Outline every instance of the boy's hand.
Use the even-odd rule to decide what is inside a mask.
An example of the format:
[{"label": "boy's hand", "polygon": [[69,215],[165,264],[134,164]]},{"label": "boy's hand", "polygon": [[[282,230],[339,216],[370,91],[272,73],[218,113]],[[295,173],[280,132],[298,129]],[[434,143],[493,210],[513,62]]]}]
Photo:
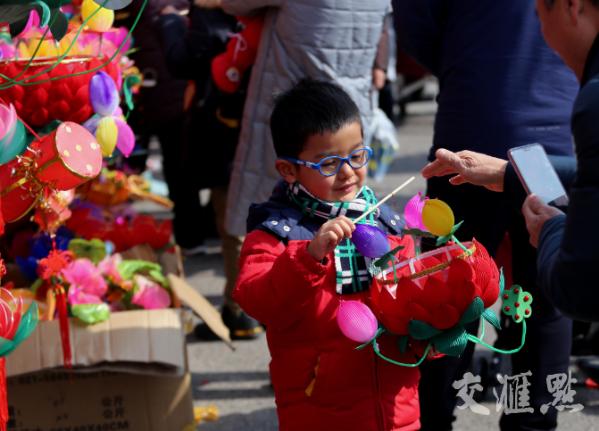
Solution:
[{"label": "boy's hand", "polygon": [[340,216],[323,224],[316,234],[314,238],[309,244],[307,250],[317,261],[321,261],[345,238],[350,238],[355,228],[354,223],[348,218],[344,216]]}]

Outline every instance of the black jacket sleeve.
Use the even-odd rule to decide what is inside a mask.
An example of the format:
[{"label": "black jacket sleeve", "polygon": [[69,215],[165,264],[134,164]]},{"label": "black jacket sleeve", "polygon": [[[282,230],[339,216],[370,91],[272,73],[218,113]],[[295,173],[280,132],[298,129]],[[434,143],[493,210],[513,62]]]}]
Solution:
[{"label": "black jacket sleeve", "polygon": [[577,166],[577,174],[569,193],[570,200],[567,217],[557,217],[547,222],[542,230],[539,243],[537,263],[541,287],[556,307],[568,315],[579,320],[599,321],[599,285],[596,276],[599,265],[599,231],[597,227],[599,220],[599,127],[597,123],[599,116],[599,80],[589,81],[580,93],[574,107],[572,127],[576,144]]}]

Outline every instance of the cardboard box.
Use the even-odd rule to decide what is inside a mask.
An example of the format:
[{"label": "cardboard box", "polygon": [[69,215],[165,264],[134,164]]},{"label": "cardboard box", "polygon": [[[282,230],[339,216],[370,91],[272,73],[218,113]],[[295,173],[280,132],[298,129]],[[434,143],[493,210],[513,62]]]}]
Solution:
[{"label": "cardboard box", "polygon": [[102,431],[107,430],[156,431],[184,431],[195,430],[192,407],[191,378],[188,372],[182,376],[152,376],[121,373],[95,372],[91,373],[42,371],[37,373],[13,377],[8,380],[9,408],[10,419],[7,428],[11,431]]},{"label": "cardboard box", "polygon": [[85,327],[75,319],[70,319],[70,336],[73,355],[73,370],[64,370],[58,321],[40,322],[35,332],[7,358],[8,394],[11,417],[8,429],[18,431],[102,431],[107,430],[176,431],[193,430],[193,405],[180,312],[176,309],[146,310],[112,313],[109,321]]}]

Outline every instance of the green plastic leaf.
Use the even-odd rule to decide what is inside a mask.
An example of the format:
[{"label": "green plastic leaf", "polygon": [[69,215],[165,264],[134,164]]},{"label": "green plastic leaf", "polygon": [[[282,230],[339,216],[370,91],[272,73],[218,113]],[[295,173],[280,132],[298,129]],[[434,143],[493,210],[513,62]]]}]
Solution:
[{"label": "green plastic leaf", "polygon": [[435,349],[440,352],[450,356],[460,356],[464,351],[467,345],[468,339],[466,331],[463,327],[457,327],[435,338],[433,342]]},{"label": "green plastic leaf", "polygon": [[501,326],[500,321],[497,315],[490,309],[486,309],[482,314],[483,318],[497,329],[500,330]]},{"label": "green plastic leaf", "polygon": [[409,338],[408,336],[400,336],[398,339],[398,347],[401,353],[405,353],[407,351]]},{"label": "green plastic leaf", "polygon": [[484,304],[481,298],[476,297],[469,306],[466,310],[462,316],[460,323],[462,325],[472,322],[480,318],[481,315],[485,309]]},{"label": "green plastic leaf", "polygon": [[499,288],[499,296],[502,296],[504,292],[505,288],[505,280],[503,271],[503,267],[500,268]]},{"label": "green plastic leaf", "polygon": [[87,324],[94,324],[108,320],[110,316],[110,310],[108,304],[104,303],[99,304],[80,304],[71,306],[71,313],[76,317],[82,321]]},{"label": "green plastic leaf", "polygon": [[417,320],[411,320],[408,327],[409,329],[409,333],[414,339],[421,340],[426,340],[438,335],[441,334],[441,331],[424,322]]},{"label": "green plastic leaf", "polygon": [[10,340],[0,337],[0,357],[8,355],[10,353],[20,345],[24,340],[28,338],[35,329],[38,322],[38,309],[37,305],[34,301],[27,311],[22,317],[21,321],[13,339]]},{"label": "green plastic leaf", "polygon": [[68,20],[66,16],[58,9],[53,9],[51,13],[52,15],[50,22],[50,30],[55,40],[60,41],[64,37],[68,30]]},{"label": "green plastic leaf", "polygon": [[141,260],[124,260],[118,264],[118,271],[124,280],[131,280],[135,274],[140,273],[148,273],[148,274],[152,271],[161,271],[161,267],[159,264]]},{"label": "green plastic leaf", "polygon": [[464,222],[463,220],[458,223],[452,228],[450,233],[449,236],[453,236],[455,233],[461,226]]},{"label": "green plastic leaf", "polygon": [[133,0],[94,0],[95,3],[107,9],[115,10],[119,10],[124,8],[131,4]]},{"label": "green plastic leaf", "polygon": [[399,246],[395,248],[386,253],[374,262],[374,265],[377,267],[382,268],[386,267],[388,263],[392,262],[397,252],[405,248],[404,246]]},{"label": "green plastic leaf", "polygon": [[163,286],[167,286],[168,282],[166,278],[163,274],[161,269],[159,270],[151,269],[148,273],[150,277],[151,277],[157,282]]},{"label": "green plastic leaf", "polygon": [[106,246],[104,242],[98,239],[87,240],[79,238],[70,240],[68,249],[78,258],[86,258],[90,260],[96,265],[106,257]]}]

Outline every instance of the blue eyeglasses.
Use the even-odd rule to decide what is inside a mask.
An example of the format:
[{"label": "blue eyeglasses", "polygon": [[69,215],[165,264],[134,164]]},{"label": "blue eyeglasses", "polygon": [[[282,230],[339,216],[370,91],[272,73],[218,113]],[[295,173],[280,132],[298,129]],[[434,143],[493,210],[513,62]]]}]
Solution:
[{"label": "blue eyeglasses", "polygon": [[319,171],[321,175],[327,177],[336,175],[345,162],[353,169],[358,169],[367,164],[372,154],[372,149],[368,147],[362,147],[351,152],[348,157],[332,156],[328,156],[322,159],[317,163],[297,159],[293,158],[283,157],[280,159],[284,160]]}]

